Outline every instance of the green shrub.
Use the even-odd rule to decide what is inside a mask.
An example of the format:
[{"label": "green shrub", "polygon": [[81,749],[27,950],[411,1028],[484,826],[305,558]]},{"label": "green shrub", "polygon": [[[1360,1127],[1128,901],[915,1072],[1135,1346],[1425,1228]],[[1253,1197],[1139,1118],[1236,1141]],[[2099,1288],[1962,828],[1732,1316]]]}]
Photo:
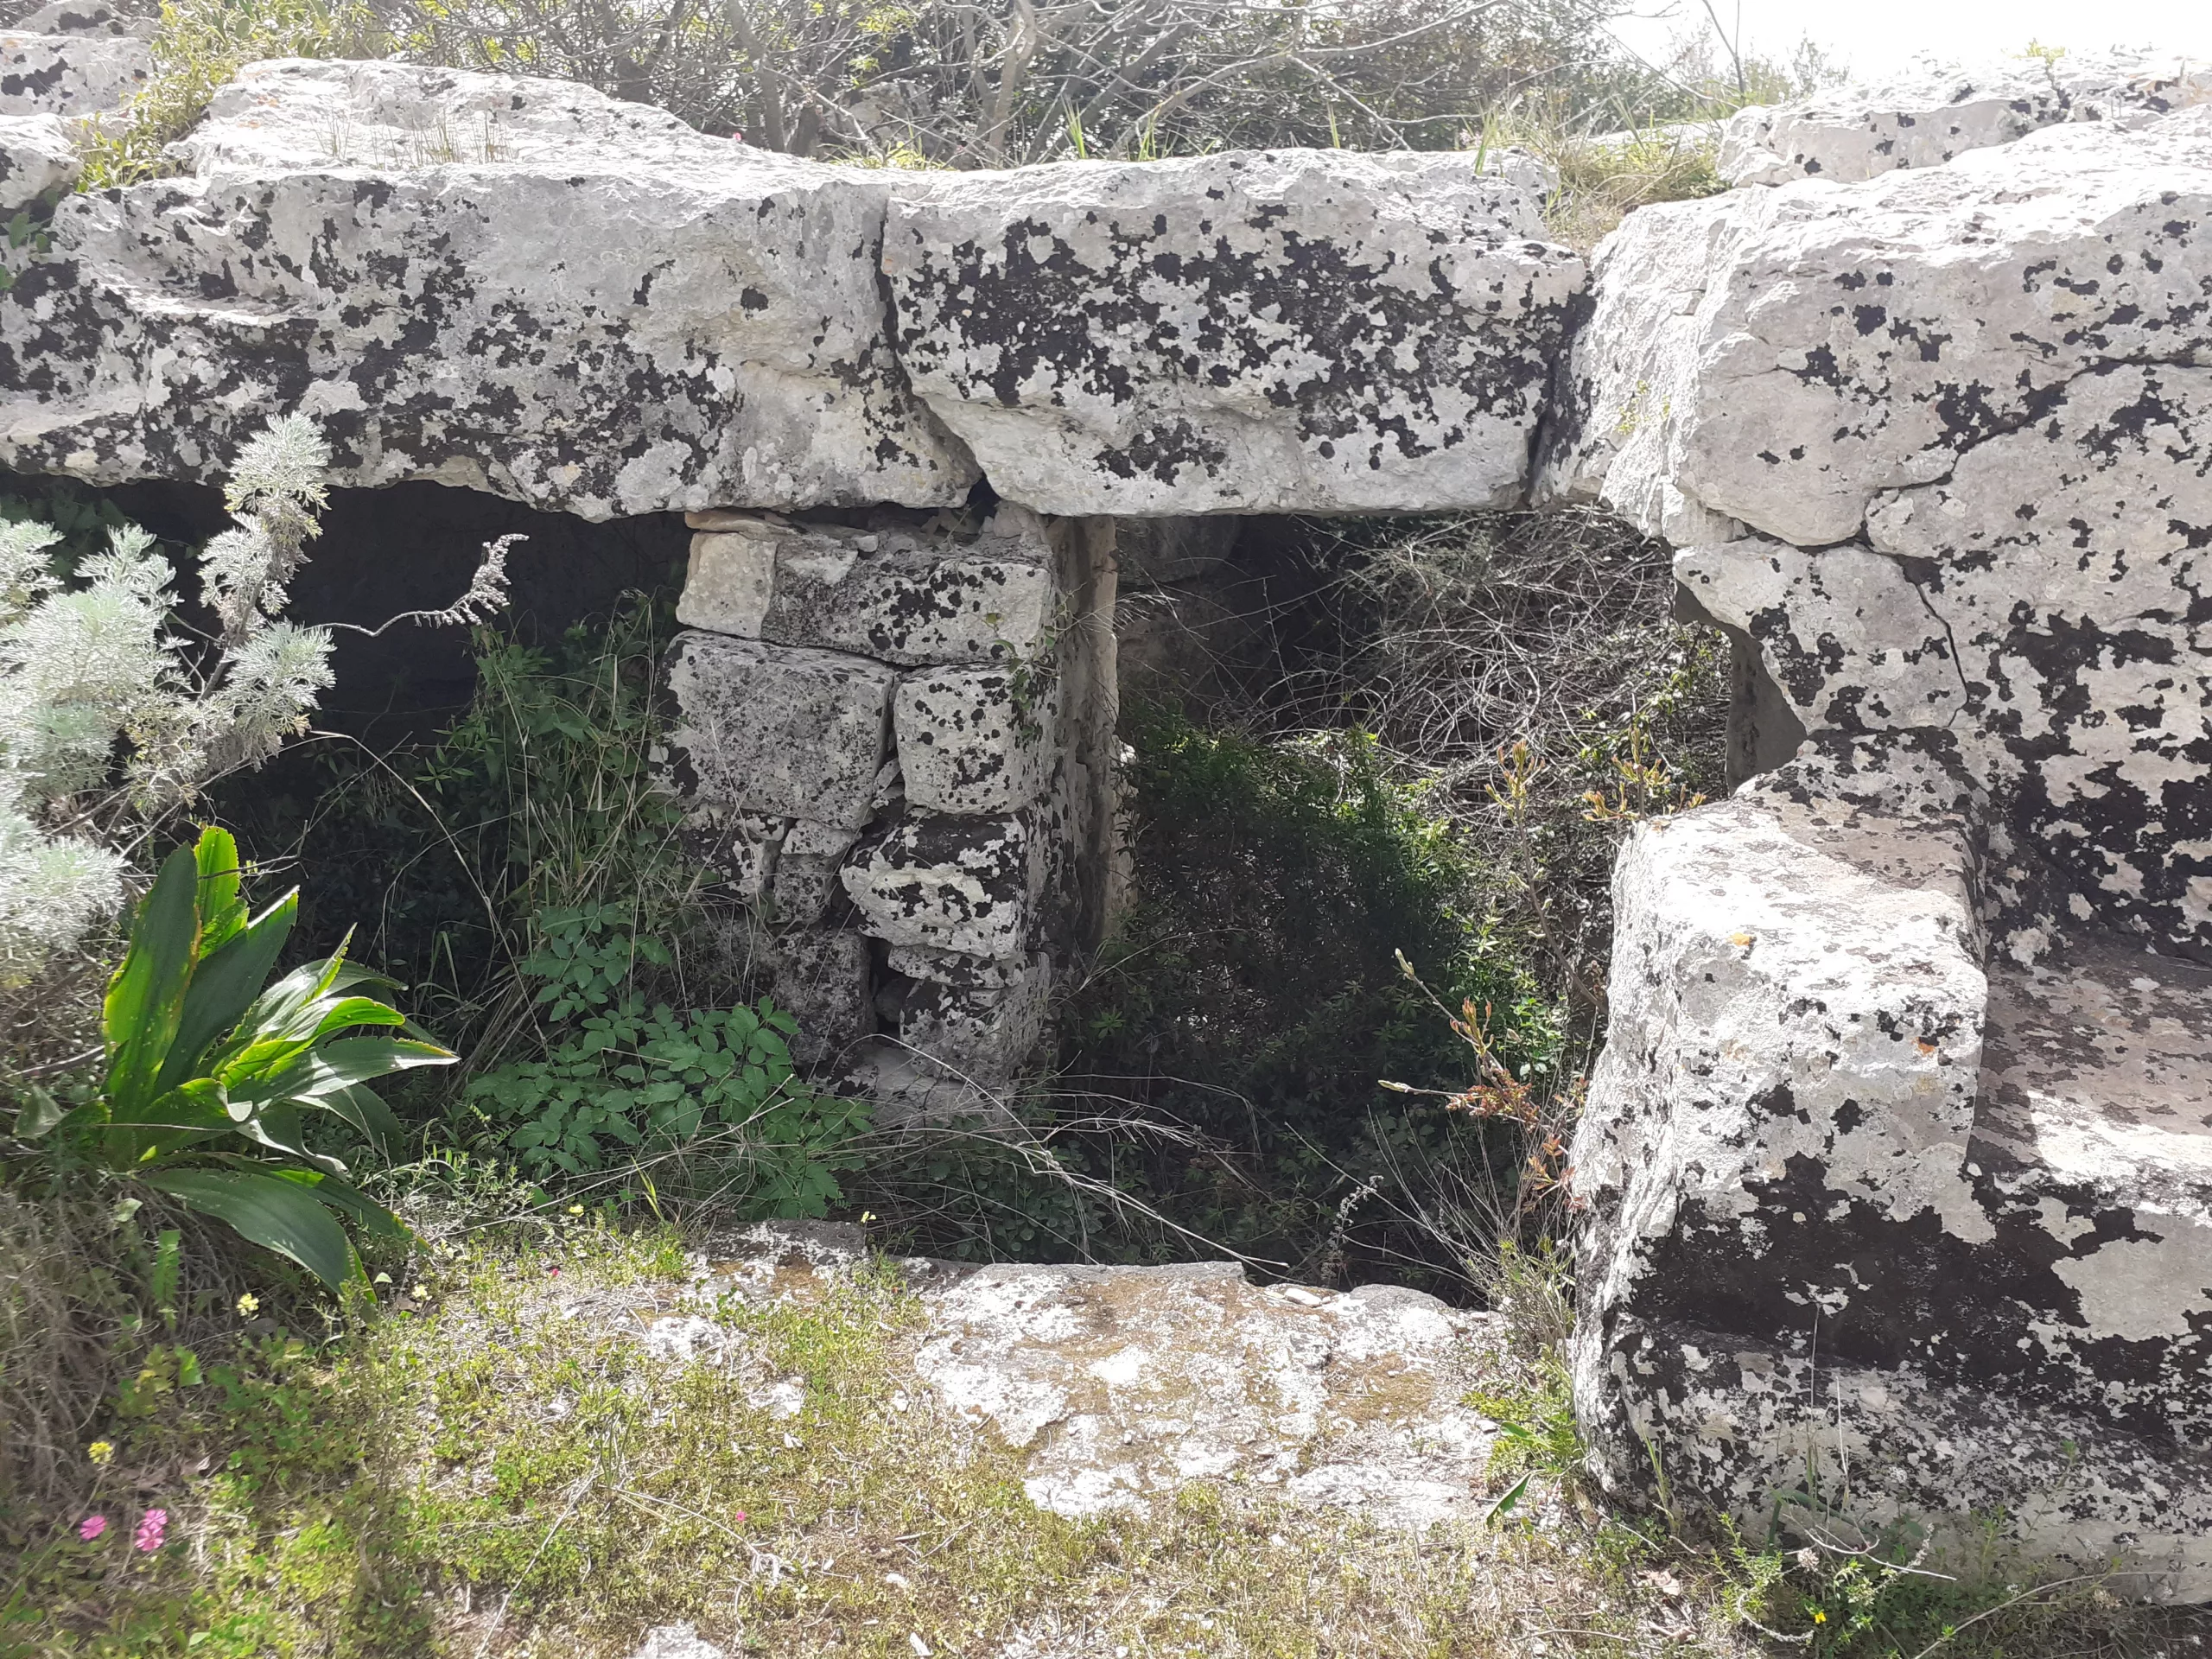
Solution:
[{"label": "green shrub", "polygon": [[[1081,1167],[1152,1203],[1195,1231],[1270,1255],[1311,1276],[1341,1273],[1353,1213],[1379,1191],[1439,1160],[1489,1164],[1506,1143],[1494,1130],[1381,1089],[1382,1078],[1440,1089],[1459,1075],[1462,1050],[1398,965],[1401,951],[1444,996],[1487,1010],[1491,1033],[1506,1063],[1524,1077],[1548,1077],[1560,1051],[1555,1020],[1537,986],[1485,933],[1481,873],[1421,788],[1394,781],[1372,740],[1351,733],[1273,742],[1200,729],[1169,710],[1129,711],[1135,879],[1128,916],[1071,1013],[1059,1084],[1115,1126],[1111,1134],[1081,1138]],[[1194,1159],[1188,1141],[1145,1132],[1165,1126],[1199,1137],[1207,1152]],[[1408,1242],[1370,1237],[1364,1249],[1407,1251]]]}]

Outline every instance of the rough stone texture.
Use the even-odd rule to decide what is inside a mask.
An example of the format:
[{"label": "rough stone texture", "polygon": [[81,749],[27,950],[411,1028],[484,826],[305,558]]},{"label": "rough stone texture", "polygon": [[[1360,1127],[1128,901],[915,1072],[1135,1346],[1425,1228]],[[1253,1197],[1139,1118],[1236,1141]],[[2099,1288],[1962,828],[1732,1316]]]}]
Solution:
[{"label": "rough stone texture", "polygon": [[129,37],[0,29],[0,117],[49,114],[83,117],[117,109],[148,83],[154,73],[151,49],[143,41]]},{"label": "rough stone texture", "polygon": [[774,517],[734,512],[696,513],[691,569],[677,614],[688,625],[744,637],[849,652],[903,665],[1022,661],[1041,648],[1055,620],[1053,551],[1036,514],[1004,505],[978,523],[964,514],[938,514],[919,524],[879,513],[868,529],[828,524],[796,524]]},{"label": "rough stone texture", "polygon": [[2115,363],[2188,365],[2212,349],[2212,107],[2198,107],[2126,131],[2104,124],[2056,127],[1935,168],[1904,170],[1841,188],[1810,182],[1639,210],[1603,245],[1595,261],[1592,315],[1573,346],[1541,487],[1545,495],[1603,500],[1643,528],[1681,544],[1727,540],[1730,519],[1798,546],[1822,546],[1857,537],[1880,493],[1942,480],[1975,446],[2047,419],[2082,376]]},{"label": "rough stone texture", "polygon": [[841,877],[869,933],[895,944],[996,959],[1018,954],[1030,944],[1040,922],[1035,908],[1046,884],[1043,849],[1031,819],[1021,814],[979,821],[918,810],[910,815],[870,851],[865,861],[846,867]]},{"label": "rough stone texture", "polygon": [[631,1659],[728,1659],[725,1649],[698,1637],[696,1625],[686,1623],[658,1627],[649,1630]]},{"label": "rough stone texture", "polygon": [[1584,272],[1578,257],[1541,241],[1533,197],[1517,186],[1475,176],[1462,156],[1287,151],[953,176],[903,187],[885,235],[899,354],[919,395],[972,451],[1000,493],[1043,512],[1068,515],[1504,506],[1519,498],[1547,379]]},{"label": "rough stone texture", "polygon": [[1073,1516],[1150,1507],[1194,1479],[1254,1486],[1296,1503],[1361,1510],[1382,1524],[1414,1528],[1481,1513],[1481,1477],[1496,1428],[1462,1402],[1491,1323],[1409,1291],[1336,1293],[1251,1287],[1233,1262],[1156,1268],[993,1267],[963,1272],[930,1295],[930,1331],[914,1361],[916,1372],[953,1409],[988,1423],[1006,1443],[1027,1453],[1026,1489],[1039,1505]]},{"label": "rough stone texture", "polygon": [[976,473],[912,397],[888,347],[877,256],[887,188],[873,174],[776,156],[702,136],[663,112],[570,85],[382,64],[277,61],[251,66],[215,99],[207,122],[179,148],[193,175],[64,201],[51,224],[53,246],[0,301],[0,465],[112,482],[143,477],[212,479],[270,415],[296,410],[318,419],[337,451],[334,481],[366,485],[429,477],[593,518],[741,501],[760,506],[963,501]]},{"label": "rough stone texture", "polygon": [[80,169],[76,148],[64,122],[56,116],[0,116],[0,213],[10,217],[44,196],[59,194],[72,187]]},{"label": "rough stone texture", "polygon": [[857,831],[872,813],[876,778],[884,760],[894,672],[867,659],[694,632],[679,637],[669,679],[679,707],[679,721],[669,741],[680,790],[695,799],[773,817],[799,818]]},{"label": "rough stone texture", "polygon": [[158,19],[151,11],[130,12],[93,0],[54,0],[20,18],[13,27],[16,32],[49,35],[124,36],[149,41],[158,30]]},{"label": "rough stone texture", "polygon": [[1937,166],[1968,151],[2009,143],[2054,124],[2090,122],[2135,125],[2173,110],[2212,100],[2212,67],[2177,54],[2108,52],[2083,56],[2069,53],[2050,64],[2022,57],[1976,68],[1923,60],[1889,82],[1854,85],[1780,106],[1752,106],[1731,117],[1722,130],[1718,170],[1732,183],[1777,185],[1810,177],[1849,183],[1897,169]]},{"label": "rough stone texture", "polygon": [[1018,670],[938,669],[901,680],[893,702],[893,722],[907,800],[912,806],[940,812],[984,815],[1015,810],[1037,800],[1050,781],[1053,757],[1049,746],[1058,735],[1056,684],[1037,685]]},{"label": "rough stone texture", "polygon": [[1573,1154],[1584,1224],[1575,1389],[1609,1485],[1635,1492],[1650,1485],[1646,1441],[1662,1447],[1672,1483],[1764,1525],[1777,1491],[1812,1491],[1853,1516],[1961,1522],[1971,1510],[2001,1508],[2015,1541],[2093,1570],[2116,1555],[2157,1593],[2201,1599],[2212,1586],[2212,973],[2091,939],[2067,940],[2061,969],[1984,968],[1970,824],[1954,815],[1859,810],[1790,767],[1736,799],[1638,830],[1618,868],[1611,1034]]},{"label": "rough stone texture", "polygon": [[911,978],[886,1026],[892,1036],[917,1059],[939,1066],[956,1077],[995,1082],[1017,1073],[1040,1046],[1046,1031],[1053,982],[1051,958],[1041,954],[1008,960],[995,960],[939,950],[894,946],[887,954],[890,972]]},{"label": "rough stone texture", "polygon": [[1163,1511],[1183,1487],[1202,1481],[1224,1496],[1363,1515],[1380,1526],[1416,1534],[1440,1522],[1478,1523],[1502,1484],[1484,1472],[1498,1428],[1463,1402],[1472,1388],[1497,1385],[1513,1372],[1497,1316],[1455,1311],[1418,1292],[1376,1286],[1343,1294],[1298,1286],[1255,1287],[1231,1262],[1162,1268],[984,1266],[911,1257],[874,1262],[858,1226],[779,1220],[702,1240],[687,1283],[579,1291],[551,1280],[537,1290],[549,1319],[573,1319],[674,1361],[708,1364],[772,1413],[803,1382],[772,1370],[727,1314],[731,1306],[811,1307],[855,1272],[893,1270],[912,1286],[919,1313],[915,1326],[890,1333],[886,1383],[912,1410],[938,1413],[955,1447],[995,1442],[1017,1454],[1032,1500],[1069,1516]]},{"label": "rough stone texture", "polygon": [[[1814,730],[1909,737],[1988,788],[2010,826],[2066,880],[2074,921],[2096,920],[2183,953],[2212,959],[2212,659],[2202,623],[2212,605],[2212,370],[2108,364],[2079,376],[2036,425],[1998,435],[1965,452],[1944,480],[1882,495],[1868,515],[1867,542],[1805,550],[1757,538],[1684,551],[1676,569],[1706,611],[1753,637],[1802,721]],[[2047,942],[2028,932],[2013,947],[2030,957]]]},{"label": "rough stone texture", "polygon": [[2202,563],[2212,543],[2212,106],[2067,124],[1853,184],[1803,182],[1636,213],[1599,253],[1591,321],[1575,346],[1542,474],[1545,493],[1599,499],[1681,545],[1675,568],[1692,607],[1744,642],[1798,755],[1726,803],[1637,831],[1618,868],[1608,1041],[1573,1154],[1582,1221],[1575,1396],[1608,1484],[1651,1497],[1654,1446],[1672,1487],[1763,1526],[1783,1491],[1862,1521],[1908,1516],[1966,1540],[1986,1510],[2031,1554],[2096,1569],[2117,1557],[2148,1594],[2212,1599],[2212,599]]}]

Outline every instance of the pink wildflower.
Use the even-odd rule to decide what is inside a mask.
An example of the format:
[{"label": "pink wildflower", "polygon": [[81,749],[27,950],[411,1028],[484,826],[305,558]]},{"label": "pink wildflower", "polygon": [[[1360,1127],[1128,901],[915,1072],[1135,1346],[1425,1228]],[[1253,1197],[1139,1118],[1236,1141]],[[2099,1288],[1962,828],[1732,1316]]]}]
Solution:
[{"label": "pink wildflower", "polygon": [[108,1523],[105,1516],[96,1514],[85,1518],[78,1529],[79,1538],[86,1541],[91,1541],[101,1536],[107,1529]]},{"label": "pink wildflower", "polygon": [[134,1548],[142,1552],[149,1553],[158,1550],[162,1545],[168,1516],[165,1509],[155,1508],[145,1511],[134,1536]]}]

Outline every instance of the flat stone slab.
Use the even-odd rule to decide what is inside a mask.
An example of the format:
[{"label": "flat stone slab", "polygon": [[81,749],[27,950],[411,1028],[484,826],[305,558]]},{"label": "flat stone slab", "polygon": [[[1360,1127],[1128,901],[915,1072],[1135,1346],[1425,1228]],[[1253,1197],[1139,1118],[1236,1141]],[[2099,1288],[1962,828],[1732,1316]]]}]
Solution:
[{"label": "flat stone slab", "polygon": [[1578,256],[1542,241],[1533,194],[1503,180],[1477,176],[1465,157],[1293,150],[930,177],[902,184],[884,242],[901,358],[918,394],[972,452],[1001,494],[1045,512],[1069,515],[1390,511],[1506,506],[1522,493],[1529,439],[1585,270]]},{"label": "flat stone slab", "polygon": [[[915,1384],[1023,1456],[1027,1493],[1041,1507],[1075,1517],[1162,1505],[1192,1481],[1217,1482],[1300,1505],[1357,1511],[1383,1525],[1418,1530],[1440,1521],[1478,1519],[1489,1503],[1484,1472],[1497,1432],[1463,1396],[1499,1368],[1503,1338],[1496,1316],[1458,1312],[1419,1292],[1378,1287],[1342,1294],[1294,1286],[1255,1287],[1231,1262],[1161,1268],[972,1266],[912,1257],[895,1263],[918,1291],[925,1317],[909,1359]],[[866,1260],[858,1228],[780,1221],[751,1230],[701,1263],[698,1293],[804,1305]],[[683,1316],[672,1309],[655,1323],[674,1342],[686,1336]]]},{"label": "flat stone slab", "polygon": [[52,246],[0,300],[0,465],[112,483],[137,478],[218,479],[243,441],[274,414],[298,411],[317,421],[336,451],[334,481],[364,486],[427,477],[592,518],[741,502],[764,506],[961,503],[978,474],[912,397],[889,347],[877,256],[888,187],[868,171],[809,163],[705,137],[664,112],[564,83],[375,63],[276,61],[248,66],[180,149],[191,175],[64,201],[51,224]]}]

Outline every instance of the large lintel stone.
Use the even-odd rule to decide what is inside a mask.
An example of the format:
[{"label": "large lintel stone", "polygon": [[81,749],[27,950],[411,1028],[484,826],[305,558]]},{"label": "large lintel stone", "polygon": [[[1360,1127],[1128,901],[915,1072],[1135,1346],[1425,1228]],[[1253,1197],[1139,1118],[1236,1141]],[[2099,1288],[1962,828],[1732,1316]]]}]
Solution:
[{"label": "large lintel stone", "polygon": [[248,66],[180,149],[190,175],[65,200],[49,226],[53,246],[0,296],[0,465],[112,483],[143,477],[214,479],[271,414],[296,410],[316,419],[335,447],[334,481],[366,485],[426,477],[594,518],[714,505],[939,505],[964,501],[976,471],[911,396],[888,346],[877,257],[888,187],[877,175],[772,155],[702,135],[664,112],[564,83],[375,63],[275,61]]},{"label": "large lintel stone", "polygon": [[918,392],[973,452],[999,493],[1042,512],[1067,515],[1389,511],[1507,506],[1524,488],[1529,442],[1584,270],[1576,255],[1542,241],[1534,197],[1519,186],[1478,174],[1465,155],[1371,156],[1293,150],[957,175],[905,185],[891,212],[883,255],[896,306],[898,350]]}]

